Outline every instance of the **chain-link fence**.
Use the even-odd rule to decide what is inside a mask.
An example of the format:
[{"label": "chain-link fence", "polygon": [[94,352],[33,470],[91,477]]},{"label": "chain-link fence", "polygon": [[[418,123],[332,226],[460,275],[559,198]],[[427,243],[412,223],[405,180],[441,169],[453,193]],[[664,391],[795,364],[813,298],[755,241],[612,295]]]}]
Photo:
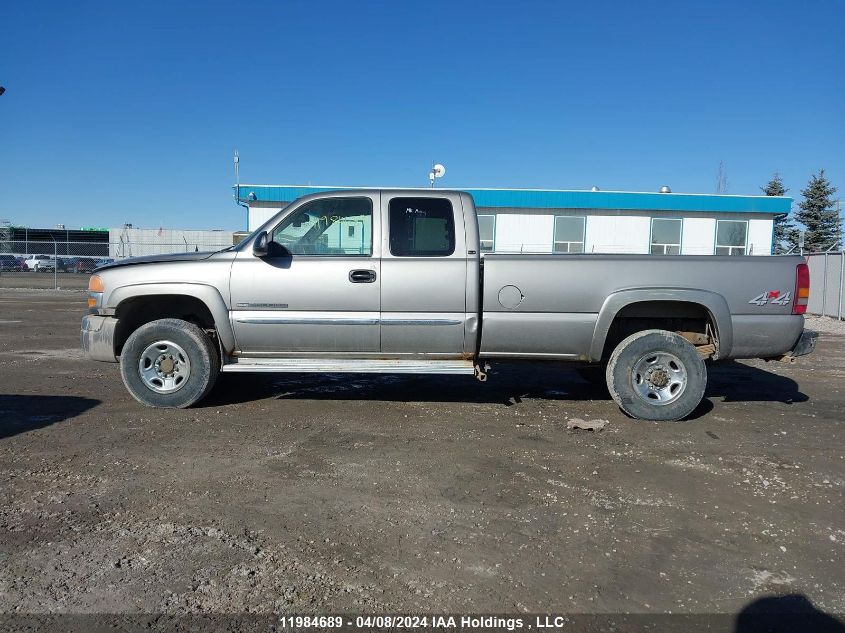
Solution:
[{"label": "chain-link fence", "polygon": [[810,297],[808,305],[808,313],[828,316],[842,320],[845,315],[845,294],[843,286],[845,279],[845,251],[835,251],[837,252],[814,253],[806,255],[810,273]]},{"label": "chain-link fence", "polygon": [[[62,241],[6,240],[0,242],[0,275],[13,276],[20,276],[24,274],[51,274],[54,281],[53,286],[57,288],[62,286],[62,276],[75,274],[87,275],[100,265],[133,257],[164,254],[215,251],[232,245],[231,236],[222,233],[219,240],[190,241],[184,240],[180,243],[144,242],[121,240],[115,242],[107,241],[82,242]],[[44,283],[39,283],[38,287],[44,287]]]},{"label": "chain-link fence", "polygon": [[[23,278],[25,274],[43,274],[52,278],[52,283],[47,283],[48,278],[41,279],[37,285],[41,287],[56,287],[67,286],[68,275],[88,275],[98,266],[118,260],[147,255],[200,252],[220,250],[232,245],[232,238],[222,232],[219,239],[192,241],[185,239],[180,242],[142,242],[126,240],[81,242],[68,241],[20,240],[0,240],[0,275],[13,276]],[[809,313],[829,316],[842,320],[845,315],[845,251],[806,254],[811,276],[811,293],[808,309]],[[527,247],[523,252],[548,252],[552,249]],[[615,252],[608,247],[604,252]]]}]

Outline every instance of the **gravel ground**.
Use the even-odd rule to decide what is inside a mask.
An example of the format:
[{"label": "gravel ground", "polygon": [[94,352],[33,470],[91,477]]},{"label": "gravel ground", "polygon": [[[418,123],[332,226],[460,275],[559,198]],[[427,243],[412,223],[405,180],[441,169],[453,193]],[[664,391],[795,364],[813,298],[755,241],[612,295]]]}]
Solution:
[{"label": "gravel ground", "polygon": [[[800,595],[824,612],[845,613],[845,575],[843,571],[845,459],[843,435],[845,337],[823,330],[816,353],[792,365],[754,361],[711,366],[707,397],[692,419],[682,423],[645,423],[625,418],[602,391],[585,384],[570,368],[498,364],[486,384],[456,377],[293,375],[223,376],[208,401],[183,412],[141,408],[123,389],[117,365],[85,361],[77,343],[84,293],[2,290],[0,306],[0,613],[168,613],[405,612],[736,613],[765,596]],[[603,431],[566,430],[572,418],[608,421]]]},{"label": "gravel ground", "polygon": [[806,319],[806,328],[820,332],[822,332],[839,335],[845,335],[845,320],[841,321],[831,317],[815,316],[808,316]]},{"label": "gravel ground", "polygon": [[86,289],[90,275],[85,274],[65,273],[61,272],[55,275],[51,273],[29,272],[0,272],[0,289],[54,289],[57,285],[59,289]]}]

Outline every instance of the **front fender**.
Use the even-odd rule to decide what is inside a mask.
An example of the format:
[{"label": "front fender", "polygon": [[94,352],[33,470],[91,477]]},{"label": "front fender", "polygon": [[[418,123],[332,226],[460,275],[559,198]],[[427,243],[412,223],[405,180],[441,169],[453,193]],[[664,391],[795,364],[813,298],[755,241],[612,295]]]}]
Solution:
[{"label": "front fender", "polygon": [[700,305],[707,309],[713,321],[719,343],[715,358],[728,358],[733,345],[733,331],[731,315],[727,302],[724,297],[716,293],[698,289],[676,288],[635,288],[618,291],[609,295],[601,307],[596,323],[589,355],[591,360],[600,361],[608,333],[615,316],[625,307],[634,303],[660,301],[692,303]]},{"label": "front fender", "polygon": [[214,320],[216,330],[224,351],[230,354],[235,348],[235,340],[227,306],[217,287],[208,284],[192,283],[167,283],[154,282],[131,284],[120,286],[112,290],[104,304],[116,308],[119,304],[128,299],[144,296],[167,295],[178,295],[194,297],[203,302],[209,310]]}]

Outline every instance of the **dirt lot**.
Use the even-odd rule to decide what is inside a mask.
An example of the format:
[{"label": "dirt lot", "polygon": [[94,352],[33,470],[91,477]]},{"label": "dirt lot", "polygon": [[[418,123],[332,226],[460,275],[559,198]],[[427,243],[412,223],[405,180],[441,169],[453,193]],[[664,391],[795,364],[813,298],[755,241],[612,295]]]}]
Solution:
[{"label": "dirt lot", "polygon": [[86,289],[90,275],[59,272],[55,274],[51,272],[10,272],[0,272],[0,289],[56,289]]},{"label": "dirt lot", "polygon": [[[222,376],[209,401],[184,412],[141,408],[124,390],[117,366],[84,361],[77,342],[84,297],[80,291],[0,290],[0,612],[439,612],[736,613],[761,595],[801,594],[826,613],[844,613],[845,481],[845,335],[823,334],[816,354],[793,366],[749,361],[712,367],[706,400],[694,419],[681,423],[646,423],[629,420],[604,396],[568,369],[501,365],[485,385],[464,377]],[[565,430],[571,417],[610,420],[602,433]]]}]

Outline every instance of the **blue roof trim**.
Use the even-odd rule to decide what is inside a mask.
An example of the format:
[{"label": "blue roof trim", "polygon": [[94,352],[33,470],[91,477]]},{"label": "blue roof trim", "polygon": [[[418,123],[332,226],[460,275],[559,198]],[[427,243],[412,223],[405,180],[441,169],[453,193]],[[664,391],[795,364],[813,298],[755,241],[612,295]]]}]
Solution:
[{"label": "blue roof trim", "polygon": [[[572,208],[705,212],[725,212],[783,214],[790,212],[793,199],[785,197],[749,196],[631,192],[498,189],[456,189],[473,195],[477,207],[494,207],[568,209]],[[240,185],[240,199],[247,202],[249,193],[254,193],[258,201],[269,202],[289,202],[302,196],[316,193],[354,188],[342,187],[304,186]]]}]

